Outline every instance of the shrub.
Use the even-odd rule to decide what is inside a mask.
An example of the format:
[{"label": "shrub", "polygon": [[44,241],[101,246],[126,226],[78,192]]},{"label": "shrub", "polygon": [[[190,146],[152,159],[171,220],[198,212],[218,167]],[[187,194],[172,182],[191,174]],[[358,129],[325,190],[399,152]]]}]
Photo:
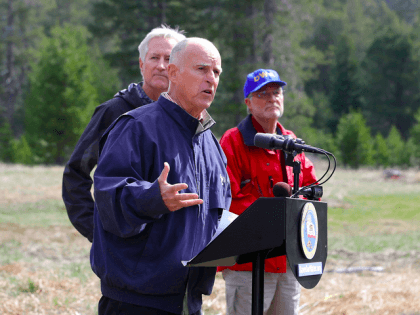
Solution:
[{"label": "shrub", "polygon": [[9,123],[8,122],[4,122],[0,127],[0,160],[4,162],[13,162],[13,146],[12,148],[13,136],[12,131]]},{"label": "shrub", "polygon": [[337,144],[340,152],[342,162],[346,165],[356,169],[363,165],[374,165],[373,152],[373,142],[370,133],[370,129],[366,126],[366,122],[363,116],[360,112],[352,111],[350,113],[341,117],[337,129]]},{"label": "shrub", "polygon": [[403,156],[405,155],[404,149],[405,147],[405,143],[401,136],[400,132],[398,130],[395,126],[392,126],[389,133],[388,138],[387,136],[387,141],[389,153],[389,164],[392,166],[401,166],[404,164],[404,160]]},{"label": "shrub", "polygon": [[33,155],[30,148],[25,136],[23,136],[18,140],[14,140],[13,143],[13,162],[16,163],[20,164],[31,165],[35,164],[34,162]]},{"label": "shrub", "polygon": [[390,154],[388,148],[387,143],[383,136],[378,132],[376,135],[374,143],[374,156],[375,164],[378,166],[388,167],[389,165],[389,156]]}]

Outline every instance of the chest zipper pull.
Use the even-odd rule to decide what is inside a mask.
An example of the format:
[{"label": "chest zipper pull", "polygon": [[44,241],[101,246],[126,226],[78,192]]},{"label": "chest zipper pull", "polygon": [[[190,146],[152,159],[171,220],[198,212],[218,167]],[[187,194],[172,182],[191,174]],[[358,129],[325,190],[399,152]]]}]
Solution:
[{"label": "chest zipper pull", "polygon": [[269,178],[269,181],[271,190],[271,194],[273,194],[274,181],[272,176],[267,177]]}]

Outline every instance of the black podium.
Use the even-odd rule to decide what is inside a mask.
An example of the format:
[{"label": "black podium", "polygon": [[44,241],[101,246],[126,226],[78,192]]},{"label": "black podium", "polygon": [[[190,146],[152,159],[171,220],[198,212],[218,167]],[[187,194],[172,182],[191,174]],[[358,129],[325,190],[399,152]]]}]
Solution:
[{"label": "black podium", "polygon": [[269,198],[261,197],[232,222],[196,256],[185,265],[192,267],[197,266],[230,266],[236,263],[253,262],[252,281],[253,298],[252,303],[252,314],[263,315],[264,277],[264,265],[265,259],[282,255],[286,255],[290,266],[298,282],[305,288],[310,289],[316,286],[320,279],[324,270],[327,256],[327,203],[318,201],[279,197]]}]

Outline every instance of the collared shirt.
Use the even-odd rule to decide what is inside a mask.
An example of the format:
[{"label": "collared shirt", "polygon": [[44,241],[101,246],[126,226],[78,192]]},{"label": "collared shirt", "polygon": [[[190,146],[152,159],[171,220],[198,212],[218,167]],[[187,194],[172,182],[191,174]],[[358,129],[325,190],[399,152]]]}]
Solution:
[{"label": "collared shirt", "polygon": [[[197,127],[196,134],[197,134],[204,131],[208,129],[215,124],[215,122],[207,111],[208,110],[204,110],[201,114],[201,118],[199,119],[199,123]],[[161,94],[161,95],[170,101],[176,104],[182,108],[182,107],[171,98],[167,92],[165,92]]]}]

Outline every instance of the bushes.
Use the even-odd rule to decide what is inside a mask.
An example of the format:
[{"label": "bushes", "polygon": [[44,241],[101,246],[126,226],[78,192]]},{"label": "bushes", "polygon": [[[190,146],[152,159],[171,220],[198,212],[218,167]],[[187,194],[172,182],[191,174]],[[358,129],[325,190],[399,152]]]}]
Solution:
[{"label": "bushes", "polygon": [[[333,153],[338,159],[338,163],[353,168],[358,168],[361,166],[404,167],[417,166],[420,159],[420,113],[418,117],[419,123],[411,130],[412,137],[405,142],[396,126],[392,126],[386,139],[378,132],[374,138],[371,137],[370,131],[363,116],[360,112],[352,112],[341,117],[337,128],[337,132],[334,138],[329,137],[322,134],[322,140],[319,135],[315,142],[317,146],[325,149]],[[338,149],[334,150],[335,146]]]},{"label": "bushes", "polygon": [[[25,100],[25,139],[31,148],[34,164],[62,164],[67,160],[90,118],[96,106],[101,103],[102,96],[117,91],[117,78],[102,59],[99,52],[88,45],[89,33],[82,27],[77,28],[67,25],[63,27],[54,27],[51,31],[51,37],[45,37],[42,42],[42,46],[37,55],[37,62],[33,64],[32,71],[29,75],[30,85],[29,92]],[[24,142],[20,142],[20,153],[19,158],[26,160],[29,153]]]},{"label": "bushes", "polygon": [[365,119],[361,113],[354,111],[341,117],[338,124],[336,137],[339,150],[341,154],[341,159],[344,164],[353,168],[357,168],[363,165],[374,165],[374,159],[373,142],[370,134],[370,130],[366,125]]},{"label": "bushes", "polygon": [[0,161],[10,163],[16,163],[29,165],[34,164],[32,153],[24,135],[19,139],[14,139],[9,123],[4,123],[0,128]]},{"label": "bushes", "polygon": [[18,140],[14,140],[13,143],[13,162],[15,163],[22,164],[31,165],[35,164],[34,158],[28,143],[25,136],[23,136]]},{"label": "bushes", "polygon": [[8,122],[4,122],[4,123],[0,125],[0,160],[6,162],[13,162],[13,147],[12,149],[13,136],[11,128],[9,123]]},{"label": "bushes", "polygon": [[386,139],[378,132],[376,135],[374,142],[374,155],[375,165],[378,166],[388,167],[390,163],[389,164],[390,154],[387,144]]}]

